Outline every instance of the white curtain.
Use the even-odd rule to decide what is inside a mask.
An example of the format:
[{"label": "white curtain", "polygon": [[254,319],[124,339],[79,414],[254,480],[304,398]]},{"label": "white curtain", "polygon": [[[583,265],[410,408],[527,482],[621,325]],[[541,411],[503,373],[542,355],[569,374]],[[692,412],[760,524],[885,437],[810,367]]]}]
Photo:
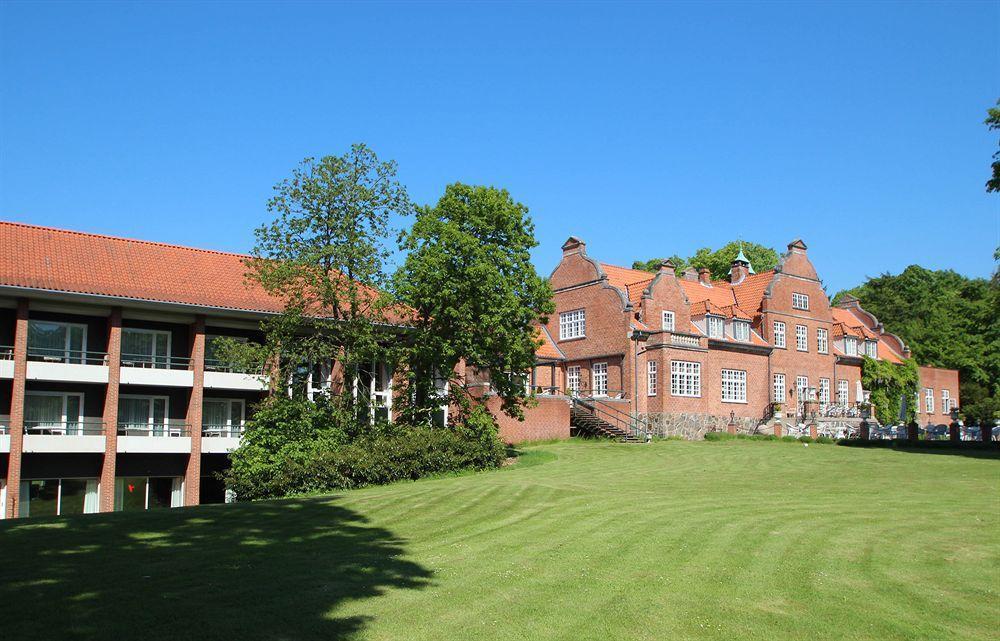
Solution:
[{"label": "white curtain", "polygon": [[63,417],[63,396],[27,394],[25,405],[25,418],[26,426],[30,428],[41,427],[58,427],[62,425]]},{"label": "white curtain", "polygon": [[173,479],[171,495],[171,507],[179,507],[183,506],[183,480],[180,476]]},{"label": "white curtain", "polygon": [[84,504],[84,513],[87,514],[99,512],[99,483],[97,479],[86,479],[86,490]]},{"label": "white curtain", "polygon": [[149,430],[150,414],[150,399],[146,398],[120,398],[120,413],[119,421],[126,426],[126,429],[133,430]]}]

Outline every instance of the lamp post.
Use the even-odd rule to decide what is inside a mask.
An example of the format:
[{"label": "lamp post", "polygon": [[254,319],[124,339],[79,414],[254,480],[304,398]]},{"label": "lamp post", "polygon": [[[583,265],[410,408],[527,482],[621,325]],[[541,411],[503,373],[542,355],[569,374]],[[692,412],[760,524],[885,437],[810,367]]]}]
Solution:
[{"label": "lamp post", "polygon": [[634,369],[633,384],[634,390],[632,409],[633,432],[635,432],[638,426],[638,379],[639,375],[638,356],[642,353],[639,348],[639,342],[646,343],[651,336],[651,332],[638,329],[633,329],[630,337],[634,342],[635,346],[634,353]]}]

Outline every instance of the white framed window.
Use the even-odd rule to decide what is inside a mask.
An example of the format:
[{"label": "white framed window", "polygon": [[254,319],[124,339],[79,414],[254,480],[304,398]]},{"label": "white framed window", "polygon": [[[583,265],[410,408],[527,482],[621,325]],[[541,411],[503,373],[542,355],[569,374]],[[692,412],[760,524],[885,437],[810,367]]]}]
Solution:
[{"label": "white framed window", "polygon": [[802,325],[796,325],[796,350],[805,352],[808,351],[808,330],[806,326]]},{"label": "white framed window", "polygon": [[932,388],[925,388],[925,409],[926,413],[930,414],[934,414],[934,392]]},{"label": "white framed window", "polygon": [[786,326],[784,322],[778,321],[774,321],[773,326],[773,336],[774,346],[778,348],[786,348]]},{"label": "white framed window", "polygon": [[817,351],[822,354],[827,354],[829,351],[828,330],[823,328],[817,328]]},{"label": "white framed window", "polygon": [[952,408],[951,405],[950,390],[942,390],[942,413],[949,414]]},{"label": "white framed window", "polygon": [[585,314],[585,310],[580,309],[562,313],[561,312],[559,317],[560,327],[560,340],[584,337],[586,329]]},{"label": "white framed window", "polygon": [[864,401],[864,392],[861,381],[856,382],[855,390],[856,394],[855,395],[856,402],[860,403]]},{"label": "white framed window", "polygon": [[746,371],[740,370],[722,369],[722,402],[730,402],[745,403],[747,399],[746,390]]},{"label": "white framed window", "polygon": [[844,340],[845,350],[845,354],[848,356],[858,356],[858,343],[856,338],[847,336]]},{"label": "white framed window", "polygon": [[86,361],[87,326],[83,324],[47,321],[29,320],[28,325],[28,337],[27,346],[29,356],[44,361],[71,363],[81,364]]},{"label": "white framed window", "polygon": [[737,320],[732,323],[734,340],[746,342],[750,340],[750,323],[746,321]]},{"label": "white framed window", "polygon": [[18,504],[18,516],[23,517],[55,516],[73,514],[86,514],[99,512],[99,478],[58,478],[56,479],[34,479],[22,481],[20,487],[20,500]]},{"label": "white framed window", "polygon": [[708,315],[706,318],[708,336],[712,338],[719,338],[723,337],[724,325],[724,319],[716,316]]},{"label": "white framed window", "polygon": [[116,477],[115,482],[115,511],[138,511],[161,508],[183,507],[183,477]]},{"label": "white framed window", "polygon": [[914,396],[914,409],[915,413],[920,413],[920,392],[918,389]]},{"label": "white framed window", "polygon": [[792,308],[798,310],[809,310],[809,296],[805,294],[799,293],[792,293]]},{"label": "white framed window", "polygon": [[806,398],[809,386],[809,381],[807,376],[796,376],[796,392],[798,401],[801,402],[807,400]]},{"label": "white framed window", "polygon": [[871,340],[865,340],[865,352],[869,357],[874,358],[878,358],[878,346],[877,341]]},{"label": "white framed window", "polygon": [[696,362],[678,361],[671,361],[671,395],[676,396],[700,397],[701,388],[700,384],[701,368],[701,364]]},{"label": "white framed window", "polygon": [[83,393],[28,391],[25,396],[24,409],[24,428],[26,433],[84,435],[87,431],[82,423],[83,416],[84,398]]},{"label": "white framed window", "polygon": [[777,373],[773,375],[772,398],[773,402],[782,403],[785,401],[785,375],[782,373]]},{"label": "white framed window", "polygon": [[819,387],[818,391],[821,410],[826,410],[830,403],[830,395],[831,391],[830,386],[830,380],[826,378],[819,378]]},{"label": "white framed window", "polygon": [[665,331],[675,331],[675,315],[673,311],[664,310],[662,313],[661,325],[661,329]]},{"label": "white framed window", "polygon": [[169,418],[168,408],[169,400],[167,396],[128,395],[122,394],[119,398],[118,434],[129,436],[183,436],[181,426],[168,426]]},{"label": "white framed window", "polygon": [[648,396],[657,396],[657,361],[647,361],[647,392]]},{"label": "white framed window", "polygon": [[202,432],[203,436],[239,437],[243,431],[245,416],[245,404],[243,399],[204,398],[203,402],[202,419]]},{"label": "white framed window", "polygon": [[123,365],[142,367],[167,368],[170,364],[171,344],[171,333],[167,331],[135,328],[123,328],[121,338],[121,359]]},{"label": "white framed window", "polygon": [[608,396],[608,378],[607,363],[602,362],[592,364],[593,392],[595,396]]},{"label": "white framed window", "polygon": [[567,381],[566,386],[570,394],[574,396],[578,394],[580,389],[580,378],[581,368],[577,365],[567,367]]},{"label": "white framed window", "polygon": [[838,380],[837,385],[837,405],[845,406],[849,404],[849,385],[847,380]]}]

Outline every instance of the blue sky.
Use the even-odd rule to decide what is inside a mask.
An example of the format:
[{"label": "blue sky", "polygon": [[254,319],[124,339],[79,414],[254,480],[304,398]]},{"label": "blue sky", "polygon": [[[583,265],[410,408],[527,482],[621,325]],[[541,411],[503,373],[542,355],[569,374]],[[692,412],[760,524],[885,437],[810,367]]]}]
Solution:
[{"label": "blue sky", "polygon": [[253,244],[252,229],[269,218],[264,205],[272,188],[302,157],[341,153],[358,140],[399,163],[400,175],[416,202],[431,202],[453,180],[502,186],[531,208],[540,245],[533,256],[541,273],[549,274],[568,235],[584,237],[591,255],[610,263],[681,253],[743,237],[779,248],[801,236],[831,293],[883,272],[897,272],[912,263],[986,277],[993,268],[992,251],[1000,242],[1000,197],[982,190],[997,141],[982,125],[986,110],[1000,95],[1000,2],[973,3],[423,4],[414,3],[26,4],[3,2],[0,19],[0,218],[242,252]]}]

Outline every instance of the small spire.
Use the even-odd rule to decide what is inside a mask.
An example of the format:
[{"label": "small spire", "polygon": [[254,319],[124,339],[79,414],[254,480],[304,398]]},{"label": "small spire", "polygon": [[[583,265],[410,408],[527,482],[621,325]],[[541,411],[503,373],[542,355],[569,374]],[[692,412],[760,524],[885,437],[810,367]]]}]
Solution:
[{"label": "small spire", "polygon": [[749,260],[746,256],[743,250],[742,242],[740,239],[739,244],[739,251],[737,256],[732,263],[741,263],[747,267],[747,274],[756,274]]}]

